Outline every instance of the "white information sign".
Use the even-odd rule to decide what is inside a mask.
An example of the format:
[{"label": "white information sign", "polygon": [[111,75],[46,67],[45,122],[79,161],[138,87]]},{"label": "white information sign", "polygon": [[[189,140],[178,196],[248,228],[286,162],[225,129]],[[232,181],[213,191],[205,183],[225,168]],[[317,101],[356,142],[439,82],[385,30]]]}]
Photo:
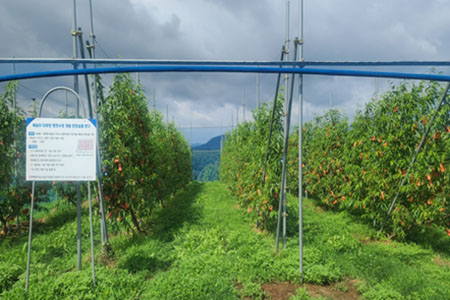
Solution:
[{"label": "white information sign", "polygon": [[26,129],[26,180],[35,181],[96,181],[96,119],[73,119],[51,118],[28,118]]}]

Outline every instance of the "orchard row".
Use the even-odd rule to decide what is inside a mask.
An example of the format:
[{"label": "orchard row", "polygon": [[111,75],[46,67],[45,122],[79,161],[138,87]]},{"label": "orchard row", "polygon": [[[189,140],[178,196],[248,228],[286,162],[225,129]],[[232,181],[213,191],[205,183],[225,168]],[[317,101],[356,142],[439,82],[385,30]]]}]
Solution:
[{"label": "orchard row", "polygon": [[[161,206],[180,189],[184,187],[191,179],[191,154],[187,142],[173,124],[165,124],[159,111],[150,111],[147,107],[147,100],[141,87],[134,84],[129,75],[117,75],[106,93],[100,80],[98,80],[99,87],[100,143],[102,166],[102,187],[108,221],[122,223],[134,230],[143,230],[155,207]],[[25,180],[25,113],[21,109],[12,110],[17,84],[11,81],[6,87],[5,91],[0,97],[0,168],[2,172],[0,176],[0,219],[4,233],[14,226],[12,221],[21,215],[27,215],[30,201],[31,183]],[[75,185],[70,183],[54,183],[39,182],[37,192],[38,202],[49,201],[48,192],[54,190],[59,198],[66,198],[71,201],[76,197]]]},{"label": "orchard row", "polygon": [[[389,91],[372,99],[362,110],[357,112],[352,123],[335,109],[305,124],[303,128],[304,191],[330,210],[346,210],[380,228],[391,204],[398,191],[398,199],[393,211],[386,224],[385,233],[393,237],[402,237],[413,228],[436,224],[450,229],[450,201],[449,197],[450,175],[450,106],[447,100],[441,108],[426,140],[403,186],[399,187],[419,143],[428,125],[443,91],[442,86],[436,83],[402,84],[396,86],[392,85]],[[255,121],[242,124],[226,138],[220,176],[238,197],[240,204],[264,222],[275,214],[281,171],[281,146],[282,124],[280,120],[281,112],[279,108],[274,142],[271,144],[267,186],[261,187],[261,177],[269,120],[267,107],[254,112]],[[298,130],[290,136],[289,145],[287,185],[291,192],[298,195]],[[259,213],[254,211],[260,207]]]}]

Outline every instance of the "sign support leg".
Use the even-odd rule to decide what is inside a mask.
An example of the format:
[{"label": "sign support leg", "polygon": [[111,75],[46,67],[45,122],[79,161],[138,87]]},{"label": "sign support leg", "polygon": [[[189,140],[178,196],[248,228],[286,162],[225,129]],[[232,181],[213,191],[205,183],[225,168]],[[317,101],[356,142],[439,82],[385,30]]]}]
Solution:
[{"label": "sign support leg", "polygon": [[90,228],[90,232],[91,252],[91,260],[92,268],[93,284],[94,288],[96,286],[95,271],[95,259],[94,246],[93,227],[92,208],[91,188],[91,185],[89,181],[88,183],[88,188],[89,208],[89,212]]},{"label": "sign support leg", "polygon": [[35,185],[35,181],[32,181],[32,190],[31,205],[30,212],[29,231],[28,247],[27,262],[26,281],[26,283],[25,290],[28,291],[29,283],[30,266],[31,252],[32,232],[33,217],[34,205]]},{"label": "sign support leg", "polygon": [[81,262],[81,197],[80,186],[80,182],[76,182],[76,186],[77,204],[77,269],[80,270],[82,269]]}]

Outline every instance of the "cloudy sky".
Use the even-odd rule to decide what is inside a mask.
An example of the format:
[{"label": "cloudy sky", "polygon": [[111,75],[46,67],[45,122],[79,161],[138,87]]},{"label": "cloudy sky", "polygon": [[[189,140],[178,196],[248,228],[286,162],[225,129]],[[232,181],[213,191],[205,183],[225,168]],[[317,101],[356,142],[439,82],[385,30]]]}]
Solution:
[{"label": "cloudy sky", "polygon": [[[93,0],[94,27],[97,39],[96,54],[98,58],[192,59],[197,60],[278,60],[285,37],[286,19],[286,0],[276,0]],[[377,0],[304,0],[304,60],[449,60],[450,54],[450,0]],[[138,75],[151,101],[155,90],[156,107],[166,115],[168,109],[169,121],[174,120],[191,142],[203,142],[223,131],[226,127],[243,119],[242,105],[245,99],[245,118],[249,119],[257,101],[256,74],[145,74]],[[2,0],[0,7],[0,58],[24,57],[72,58],[72,0]],[[350,117],[369,100],[377,89],[382,90],[387,88],[389,80],[359,79],[318,76],[305,76],[304,85],[305,115],[308,120],[333,106],[340,109]],[[66,77],[58,79],[38,79],[21,81],[19,88],[19,102],[27,110],[32,98],[40,99],[47,90],[57,85],[73,86],[73,78]],[[85,39],[89,37],[89,0],[77,0],[77,22],[83,31]],[[260,101],[269,102],[275,93],[275,75],[260,75]],[[290,40],[298,35],[298,0],[290,0]],[[48,117],[64,109],[65,93],[55,93],[47,109]],[[15,65],[15,73],[60,68],[66,69],[71,66],[27,65]],[[1,64],[0,75],[10,74],[13,70],[12,64]],[[429,72],[429,68],[401,69],[397,67],[382,70]],[[448,74],[448,69],[437,69]],[[105,80],[110,81],[111,77],[106,75]],[[295,112],[294,123],[298,120]]]}]

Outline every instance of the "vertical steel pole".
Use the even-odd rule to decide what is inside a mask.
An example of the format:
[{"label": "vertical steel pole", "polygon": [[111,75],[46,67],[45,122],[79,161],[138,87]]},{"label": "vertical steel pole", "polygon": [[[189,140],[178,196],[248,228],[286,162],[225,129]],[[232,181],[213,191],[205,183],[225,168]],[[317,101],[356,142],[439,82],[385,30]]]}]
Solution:
[{"label": "vertical steel pole", "polygon": [[[98,189],[99,207],[101,216],[100,220],[101,238],[102,245],[106,245],[106,249],[109,249],[109,243],[107,233],[105,213],[103,197],[101,189],[102,189],[101,178],[101,162],[100,147],[97,147],[97,183]],[[93,111],[92,107],[94,106],[95,113],[97,121],[99,121],[98,114],[97,82],[97,75],[94,75],[93,93],[94,101],[94,105],[92,105],[88,83],[88,77],[89,76],[85,75],[85,81],[89,107],[89,117],[93,119]],[[95,58],[95,38],[93,21],[92,2],[91,0],[89,1],[90,9],[90,33],[91,45],[88,44],[88,47],[91,58]],[[84,55],[81,28],[79,32],[80,52],[83,59]],[[99,122],[97,122],[97,144],[100,145],[100,137]],[[85,63],[83,66],[86,67]]]},{"label": "vertical steel pole", "polygon": [[[278,73],[275,92],[271,117],[271,120],[269,128],[268,141],[265,156],[263,172],[262,181],[262,185],[263,187],[265,183],[265,179],[267,171],[267,164],[272,135],[273,128],[273,124],[275,117],[277,100],[278,96],[281,79],[281,73]],[[283,45],[281,53],[280,61],[284,60],[285,51],[285,47]]]},{"label": "vertical steel pole", "polygon": [[91,260],[92,268],[93,284],[94,288],[96,286],[95,269],[95,258],[94,247],[93,228],[92,209],[92,204],[91,193],[90,182],[88,182],[88,190],[89,206],[89,210],[90,228],[90,232],[91,252]]},{"label": "vertical steel pole", "polygon": [[[88,102],[88,106],[89,118],[93,118],[93,110],[92,106],[91,95],[89,86],[89,82],[88,75],[86,74],[84,75],[86,90],[87,98]],[[78,32],[77,35],[79,40],[79,44],[80,48],[79,47],[81,58],[84,59],[85,59],[85,57],[83,45],[82,31],[81,28],[78,28]],[[84,62],[83,64],[83,68],[86,68],[86,64]]]},{"label": "vertical steel pole", "polygon": [[[78,270],[81,270],[81,202],[80,183],[78,182],[76,183],[77,203],[77,246],[78,262],[77,267],[78,265]],[[76,4],[76,0],[73,0],[73,28],[72,32],[73,42],[73,57],[76,58],[78,57],[78,52],[77,31],[77,27]],[[78,77],[76,74],[74,77],[74,89],[77,94],[79,93],[79,86]],[[76,115],[79,119],[79,109],[80,105],[78,97],[76,100]],[[74,69],[78,68],[77,64],[74,64]]]},{"label": "vertical steel pole", "polygon": [[[285,162],[283,161],[282,179],[281,181],[280,198],[281,204],[279,208],[282,212],[283,228],[283,232],[286,232],[286,214],[285,209],[286,203],[286,176],[285,172],[286,172],[284,165]],[[284,133],[283,135],[286,140],[288,133],[288,102],[289,96],[288,92],[289,79],[289,75],[285,73],[284,80],[285,86],[284,95]],[[290,14],[290,1],[286,0],[286,21],[285,44],[285,49],[286,53],[285,58],[288,63],[289,59],[289,36]],[[278,252],[278,238],[277,241],[277,245],[276,249]],[[276,235],[279,235],[278,231]]]},{"label": "vertical steel pole", "polygon": [[28,249],[27,258],[27,262],[26,281],[25,290],[28,291],[29,285],[30,264],[31,256],[31,252],[32,232],[33,218],[34,206],[35,186],[35,181],[32,181],[32,190],[31,205],[30,210],[29,229]]},{"label": "vertical steel pole", "polygon": [[[299,104],[298,108],[299,122],[299,183],[298,181],[299,189],[299,266],[301,281],[303,284],[303,162],[302,158],[303,152],[303,75],[299,74],[298,98]],[[303,0],[299,0],[299,40],[298,38],[299,46],[299,62],[303,61]]]},{"label": "vertical steel pole", "polygon": [[[281,199],[282,207],[279,209],[282,209],[283,223],[283,249],[287,248],[286,247],[287,223],[287,195],[286,191],[287,187],[286,181],[287,183],[287,164],[288,152],[289,140],[290,122],[292,109],[293,91],[295,76],[293,73],[291,79],[288,104],[287,108],[286,125],[284,132],[285,132],[284,140],[283,155],[282,162],[283,160],[282,170],[282,174],[281,189],[279,190],[284,191]],[[296,42],[294,53],[294,62],[297,58],[297,44]]]},{"label": "vertical steel pole", "polygon": [[[73,24],[72,22],[73,27],[72,31],[73,43],[73,56],[74,58],[78,58],[77,36],[77,26],[76,5],[76,0],[73,0]],[[75,92],[79,93],[79,88],[78,77],[76,74],[74,77],[74,88]],[[79,115],[79,106],[80,104],[78,99],[77,98],[76,107],[76,115]],[[74,69],[78,69],[78,65],[74,63]]]},{"label": "vertical steel pole", "polygon": [[[101,222],[102,236],[101,240],[103,246],[107,246],[106,247],[107,252],[109,249],[109,240],[107,227],[105,213],[105,205],[103,199],[104,199],[102,191],[101,170],[101,161],[100,152],[101,151],[97,150],[97,167],[98,171],[97,172],[98,176],[97,180],[98,184],[98,192],[101,216]],[[99,138],[97,138],[98,146],[99,148]],[[97,125],[98,127],[98,122]]]},{"label": "vertical steel pole", "polygon": [[[281,77],[281,73],[279,73],[278,76],[277,81],[276,90],[273,107],[270,127],[269,130],[269,135],[266,154],[265,159],[263,175],[262,182],[262,184],[264,187],[267,168],[267,164],[269,151],[272,132],[272,127],[276,109],[276,102],[278,97],[278,93]],[[280,226],[281,218],[281,191],[279,195],[278,216],[277,220],[276,239],[276,250],[278,253],[279,239]],[[281,60],[282,62],[284,59],[284,55],[286,54],[285,50],[285,46],[284,45],[282,49]]]},{"label": "vertical steel pole", "polygon": [[[14,91],[13,100],[14,119],[13,120],[13,135],[14,139],[13,141],[14,155],[15,153],[14,160],[14,188],[17,189],[18,163],[17,149],[16,136],[16,130],[17,110],[16,95],[16,91]],[[19,214],[17,214],[16,219],[16,221],[17,231],[20,232],[20,221]],[[13,74],[15,74],[16,73],[15,68],[15,63],[13,63],[12,68]]]},{"label": "vertical steel pole", "polygon": [[82,269],[81,262],[81,199],[80,182],[76,182],[76,186],[77,206],[77,269],[80,270]]}]

